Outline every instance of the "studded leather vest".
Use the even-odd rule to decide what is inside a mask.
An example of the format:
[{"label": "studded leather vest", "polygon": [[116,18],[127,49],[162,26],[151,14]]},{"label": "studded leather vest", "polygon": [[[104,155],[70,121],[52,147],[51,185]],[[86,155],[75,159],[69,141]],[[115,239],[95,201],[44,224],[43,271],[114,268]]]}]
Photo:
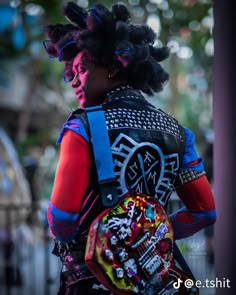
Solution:
[{"label": "studded leather vest", "polygon": [[[185,136],[184,128],[177,122],[177,120],[151,105],[143,96],[140,91],[134,89],[128,86],[124,86],[111,91],[107,96],[103,104],[113,157],[115,173],[118,181],[118,191],[120,196],[124,195],[128,190],[136,191],[153,196],[165,207],[169,197],[174,187],[174,182],[180,168],[184,154]],[[99,192],[96,180],[95,164],[91,179],[85,199],[88,200],[87,195],[92,192],[96,196]],[[85,112],[81,110],[78,110],[73,113],[72,118],[78,117],[83,123],[88,134],[89,130],[87,119]],[[98,200],[95,211],[91,210],[91,220],[102,209],[101,202],[98,197]],[[91,205],[95,197],[93,196],[88,204],[85,208]]]}]

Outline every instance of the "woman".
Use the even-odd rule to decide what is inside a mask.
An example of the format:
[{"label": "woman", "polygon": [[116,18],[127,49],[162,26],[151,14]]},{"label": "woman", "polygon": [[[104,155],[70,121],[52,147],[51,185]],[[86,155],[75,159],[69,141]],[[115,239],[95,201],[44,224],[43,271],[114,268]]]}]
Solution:
[{"label": "woman", "polygon": [[104,208],[100,198],[97,177],[91,146],[87,117],[84,108],[102,104],[105,113],[118,185],[118,191],[120,196],[131,190],[151,195],[159,200],[165,208],[174,187],[186,207],[170,215],[176,239],[184,238],[215,222],[215,205],[209,184],[205,176],[203,164],[196,152],[193,133],[188,129],[181,126],[177,121],[146,101],[141,92],[151,95],[161,90],[168,79],[168,75],[159,63],[170,55],[167,47],[157,48],[153,45],[156,37],[152,29],[146,25],[138,26],[129,23],[130,15],[125,5],[114,5],[111,12],[102,5],[95,5],[87,12],[70,1],[64,11],[65,16],[74,24],[64,25],[51,25],[46,28],[50,40],[45,42],[45,47],[49,55],[65,62],[64,79],[70,81],[81,108],[72,113],[62,129],[58,141],[61,145],[60,157],[50,204],[48,210],[48,222],[57,243],[53,253],[61,257],[63,265],[59,294],[107,294],[111,293],[93,277],[84,262],[85,245],[90,224]]}]

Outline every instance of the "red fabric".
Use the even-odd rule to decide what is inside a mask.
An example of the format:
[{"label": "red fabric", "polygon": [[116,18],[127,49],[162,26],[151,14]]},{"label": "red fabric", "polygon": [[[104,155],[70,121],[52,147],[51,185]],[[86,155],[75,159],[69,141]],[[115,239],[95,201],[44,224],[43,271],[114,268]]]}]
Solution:
[{"label": "red fabric", "polygon": [[64,133],[62,141],[61,146],[60,156],[54,183],[51,199],[52,204],[57,208],[63,211],[70,213],[75,213],[79,211],[81,205],[82,199],[84,195],[88,185],[90,176],[90,169],[91,163],[90,152],[88,144],[84,139],[73,131],[68,130]]},{"label": "red fabric", "polygon": [[211,188],[206,176],[202,176],[202,177],[196,179],[181,186],[176,188],[176,191],[178,195],[185,205],[189,211],[193,211],[194,212],[214,210],[215,208],[215,204]]},{"label": "red fabric", "polygon": [[177,217],[175,217],[177,221],[182,223],[183,224],[192,224],[194,220],[194,218],[191,214],[191,213],[187,211],[182,211],[184,212],[180,212],[175,216]]},{"label": "red fabric", "polygon": [[191,162],[190,161],[187,165],[191,167],[198,164],[199,162],[198,158],[197,160],[195,160]]},{"label": "red fabric", "polygon": [[[193,181],[187,183],[180,187],[176,188],[176,191],[178,195],[186,207],[190,212],[197,212],[214,210],[215,208],[215,204],[211,188],[206,176],[203,176]],[[187,224],[191,224],[193,220],[193,216],[188,212],[182,212],[176,215],[177,222],[178,221]]]}]

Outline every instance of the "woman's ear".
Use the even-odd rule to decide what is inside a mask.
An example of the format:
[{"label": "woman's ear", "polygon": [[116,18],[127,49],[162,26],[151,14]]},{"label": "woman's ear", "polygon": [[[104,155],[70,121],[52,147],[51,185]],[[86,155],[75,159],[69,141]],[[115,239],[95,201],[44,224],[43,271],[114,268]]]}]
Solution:
[{"label": "woman's ear", "polygon": [[110,67],[108,71],[108,78],[111,79],[115,77],[119,71],[119,68],[116,66],[114,65]]}]

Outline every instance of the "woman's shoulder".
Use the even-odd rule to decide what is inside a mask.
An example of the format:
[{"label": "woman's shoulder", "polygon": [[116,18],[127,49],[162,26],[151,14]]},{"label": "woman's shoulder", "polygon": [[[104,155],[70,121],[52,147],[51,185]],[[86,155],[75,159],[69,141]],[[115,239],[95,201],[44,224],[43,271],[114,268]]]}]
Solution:
[{"label": "woman's shoulder", "polygon": [[81,136],[87,141],[89,141],[89,128],[86,115],[85,109],[79,108],[71,112],[70,116],[68,117],[61,130],[58,138],[57,143],[60,144],[62,140],[64,134],[66,130],[71,130],[71,131],[76,133]]}]

